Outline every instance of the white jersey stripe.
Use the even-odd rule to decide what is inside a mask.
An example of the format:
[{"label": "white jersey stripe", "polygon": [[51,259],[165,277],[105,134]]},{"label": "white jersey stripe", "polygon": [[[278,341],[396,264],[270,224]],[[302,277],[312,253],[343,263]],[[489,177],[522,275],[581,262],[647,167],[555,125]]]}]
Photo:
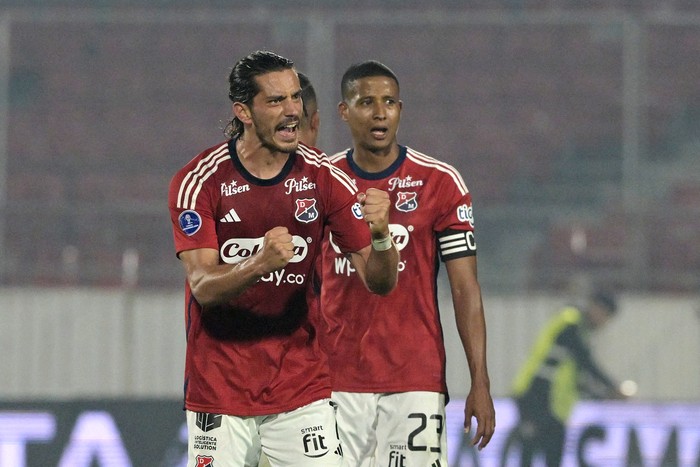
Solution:
[{"label": "white jersey stripe", "polygon": [[343,151],[335,154],[331,156],[329,156],[331,163],[335,163],[340,160],[348,156],[347,155],[348,150],[347,149]]},{"label": "white jersey stripe", "polygon": [[185,204],[183,198],[184,195],[183,192],[189,185],[190,178],[194,178],[199,171],[201,170],[202,166],[218,154],[224,148],[228,146],[225,144],[213,151],[206,157],[199,161],[197,165],[194,170],[190,171],[183,179],[180,186],[177,199],[178,199],[178,203],[177,207],[181,207]]},{"label": "white jersey stripe", "polygon": [[[177,203],[177,207],[183,209],[194,209],[196,197],[198,189],[190,201],[190,194],[196,186],[201,186],[204,180],[210,176],[213,171],[209,170],[214,166],[214,172],[220,162],[228,158],[228,143],[225,143],[199,162],[196,167],[185,176],[182,181],[178,192]],[[200,178],[204,175],[204,179]]]},{"label": "white jersey stripe", "polygon": [[408,147],[406,154],[408,158],[418,165],[434,168],[449,175],[454,181],[463,196],[466,195],[469,191],[460,173],[450,165],[426,155],[418,152]]},{"label": "white jersey stripe", "polygon": [[[407,147],[406,156],[415,163],[422,166],[434,168],[449,175],[454,181],[462,195],[466,195],[469,191],[460,173],[455,168],[448,164]],[[347,157],[348,149],[346,149],[329,157],[329,160],[334,164],[343,158]]]},{"label": "white jersey stripe", "polygon": [[188,202],[186,197],[183,206],[189,206],[189,209],[195,209],[196,203],[196,199],[202,187],[205,180],[214,173],[215,173],[220,163],[229,159],[228,154],[222,154],[205,166],[208,170],[202,174],[198,174],[196,178],[191,181],[186,193],[192,192],[192,193]]},{"label": "white jersey stripe", "polygon": [[346,173],[331,164],[330,159],[324,154],[320,154],[309,150],[304,146],[300,144],[298,148],[297,153],[303,157],[306,162],[317,167],[327,167],[333,177],[346,187],[354,195],[357,191],[355,183]]},{"label": "white jersey stripe", "polygon": [[219,165],[231,157],[227,154],[223,154],[213,161],[212,160],[211,168],[206,172],[199,178],[194,191],[191,198],[190,205],[190,209],[195,209],[196,204],[196,200],[201,189],[205,181],[213,174],[217,171]]}]

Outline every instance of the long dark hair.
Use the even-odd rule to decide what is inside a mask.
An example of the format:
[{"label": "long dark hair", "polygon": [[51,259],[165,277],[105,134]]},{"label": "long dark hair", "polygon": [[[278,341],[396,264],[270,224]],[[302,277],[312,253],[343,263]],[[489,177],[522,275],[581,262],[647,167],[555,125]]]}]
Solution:
[{"label": "long dark hair", "polygon": [[[253,99],[259,91],[258,85],[254,78],[267,73],[289,69],[293,69],[295,62],[269,51],[256,51],[245,57],[237,62],[232,69],[229,76],[229,97],[232,102],[238,102],[250,105]],[[231,138],[239,136],[243,133],[243,124],[238,118],[234,116],[224,129],[224,133]]]}]

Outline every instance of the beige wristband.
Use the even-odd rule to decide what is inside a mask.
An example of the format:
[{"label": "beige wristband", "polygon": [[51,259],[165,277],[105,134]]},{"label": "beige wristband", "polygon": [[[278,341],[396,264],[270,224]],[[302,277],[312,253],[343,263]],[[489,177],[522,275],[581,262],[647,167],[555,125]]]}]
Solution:
[{"label": "beige wristband", "polygon": [[372,248],[377,251],[385,251],[391,248],[393,244],[392,239],[390,234],[385,237],[381,239],[372,239]]}]

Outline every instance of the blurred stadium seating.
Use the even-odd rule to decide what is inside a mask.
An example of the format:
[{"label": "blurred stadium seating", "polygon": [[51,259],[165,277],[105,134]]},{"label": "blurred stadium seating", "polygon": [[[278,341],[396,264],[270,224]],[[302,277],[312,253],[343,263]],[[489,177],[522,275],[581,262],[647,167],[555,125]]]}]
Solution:
[{"label": "blurred stadium seating", "polygon": [[[459,167],[475,198],[482,281],[488,290],[561,289],[566,275],[577,270],[604,277],[623,288],[645,290],[696,291],[700,282],[700,175],[698,171],[700,115],[700,5],[691,1],[646,1],[627,11],[629,2],[597,0],[582,10],[575,1],[504,2],[437,2],[431,15],[414,15],[416,2],[405,2],[403,8],[375,9],[371,21],[354,21],[333,2],[279,16],[264,8],[244,10],[237,19],[217,19],[221,2],[207,2],[200,14],[191,14],[183,2],[159,2],[156,7],[172,6],[169,15],[140,15],[129,2],[107,2],[118,10],[82,9],[78,20],[65,10],[46,10],[40,3],[9,16],[9,104],[1,282],[5,284],[66,284],[114,286],[122,284],[124,252],[135,248],[139,256],[139,287],[179,287],[183,277],[173,253],[167,207],[167,185],[174,171],[201,150],[223,139],[221,128],[229,115],[226,76],[235,59],[257,48],[270,48],[293,58],[301,69],[311,68],[316,46],[331,46],[328,79],[334,88],[319,97],[328,110],[337,102],[336,83],[349,63],[370,58],[382,60],[398,73],[405,107],[399,141]],[[632,180],[626,170],[625,135],[631,72],[633,84],[642,82],[636,118],[640,147]],[[347,146],[346,131],[332,112],[324,112],[321,130],[330,132],[329,153]],[[643,62],[630,71],[626,61],[630,22],[642,28]],[[330,44],[316,44],[304,34],[320,22],[328,24]],[[649,274],[630,275],[641,263]],[[632,203],[622,201],[631,192],[636,196]]]}]

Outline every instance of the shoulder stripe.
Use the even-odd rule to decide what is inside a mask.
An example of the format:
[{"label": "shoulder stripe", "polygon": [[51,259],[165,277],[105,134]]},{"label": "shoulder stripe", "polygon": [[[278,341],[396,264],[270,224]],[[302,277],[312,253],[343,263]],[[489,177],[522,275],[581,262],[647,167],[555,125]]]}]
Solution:
[{"label": "shoulder stripe", "polygon": [[331,164],[330,160],[325,153],[319,153],[309,150],[307,147],[300,144],[297,151],[297,154],[301,155],[306,162],[317,167],[326,167],[330,172],[331,176],[337,180],[349,190],[353,195],[358,191],[353,180],[343,171]]},{"label": "shoulder stripe", "polygon": [[345,150],[337,153],[333,155],[329,156],[330,162],[334,164],[346,157],[349,150],[350,149]]},{"label": "shoulder stripe", "polygon": [[408,159],[419,165],[433,168],[449,175],[453,180],[457,186],[460,192],[463,196],[470,192],[469,191],[460,173],[455,168],[448,164],[409,148],[407,148],[406,154]]},{"label": "shoulder stripe", "polygon": [[194,209],[196,205],[196,199],[205,180],[217,170],[219,164],[230,157],[228,151],[228,143],[224,143],[198,162],[195,168],[186,175],[180,185],[177,200],[177,207],[181,209]]}]

